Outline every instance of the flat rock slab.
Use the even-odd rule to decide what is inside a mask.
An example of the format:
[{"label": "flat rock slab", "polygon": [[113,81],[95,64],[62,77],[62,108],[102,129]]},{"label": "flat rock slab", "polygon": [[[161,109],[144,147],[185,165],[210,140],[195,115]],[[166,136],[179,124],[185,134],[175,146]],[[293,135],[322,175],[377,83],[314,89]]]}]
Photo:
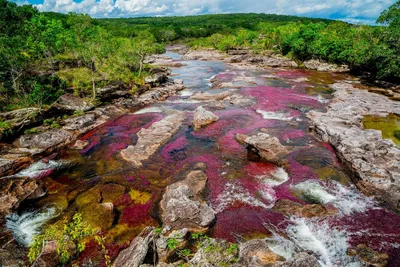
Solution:
[{"label": "flat rock slab", "polygon": [[148,129],[142,128],[137,134],[138,140],[136,145],[132,145],[125,149],[120,152],[123,159],[132,163],[136,167],[141,167],[143,161],[148,159],[178,131],[183,122],[186,118],[186,112],[179,112],[166,117],[160,121],[153,123]]},{"label": "flat rock slab", "polygon": [[311,111],[307,115],[311,122],[311,126],[317,136],[324,141],[330,143],[336,150],[339,157],[354,174],[358,181],[357,186],[359,189],[368,195],[374,195],[385,202],[390,204],[395,210],[400,210],[400,149],[396,146],[392,140],[388,140],[382,139],[382,135],[380,131],[363,129],[362,121],[364,116],[370,115],[386,117],[389,113],[400,114],[400,103],[391,100],[384,96],[368,92],[367,90],[361,90],[354,88],[352,84],[344,83],[337,83],[331,86],[335,91],[333,100],[329,105],[326,113]]},{"label": "flat rock slab", "polygon": [[71,114],[75,112],[76,111],[88,111],[94,108],[94,105],[91,104],[78,97],[71,94],[65,94],[60,97],[57,100],[50,108],[48,112],[52,114]]}]

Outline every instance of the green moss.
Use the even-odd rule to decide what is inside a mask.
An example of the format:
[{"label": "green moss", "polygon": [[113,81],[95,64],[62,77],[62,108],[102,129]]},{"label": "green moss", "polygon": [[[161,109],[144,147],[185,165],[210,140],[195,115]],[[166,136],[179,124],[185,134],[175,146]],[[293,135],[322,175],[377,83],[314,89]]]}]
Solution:
[{"label": "green moss", "polygon": [[382,133],[382,137],[385,139],[390,139],[398,146],[400,146],[400,117],[394,114],[390,114],[390,115],[386,117],[370,116],[365,116],[363,120],[363,124],[365,129],[371,129],[380,130]]}]

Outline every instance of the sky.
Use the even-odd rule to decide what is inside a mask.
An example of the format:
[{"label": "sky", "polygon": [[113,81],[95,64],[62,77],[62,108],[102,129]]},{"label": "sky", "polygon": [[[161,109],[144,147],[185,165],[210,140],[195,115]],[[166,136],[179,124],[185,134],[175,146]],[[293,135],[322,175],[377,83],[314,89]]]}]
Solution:
[{"label": "sky", "polygon": [[40,11],[51,11],[65,13],[72,12],[85,13],[97,18],[110,17],[164,16],[198,15],[203,14],[226,13],[260,13],[293,15],[344,20],[352,23],[373,24],[381,12],[397,0],[17,0],[18,4],[28,3],[36,5]]}]

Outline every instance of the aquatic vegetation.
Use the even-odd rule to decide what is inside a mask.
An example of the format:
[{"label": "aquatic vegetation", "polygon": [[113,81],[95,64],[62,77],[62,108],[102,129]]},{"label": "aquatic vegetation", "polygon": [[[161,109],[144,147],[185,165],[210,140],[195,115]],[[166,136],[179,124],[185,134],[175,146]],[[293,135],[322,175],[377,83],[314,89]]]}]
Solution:
[{"label": "aquatic vegetation", "polygon": [[400,146],[400,117],[394,114],[390,114],[386,117],[370,116],[365,116],[363,119],[363,124],[365,129],[371,129],[380,130],[382,133],[382,137],[385,139],[390,139],[398,146]]}]

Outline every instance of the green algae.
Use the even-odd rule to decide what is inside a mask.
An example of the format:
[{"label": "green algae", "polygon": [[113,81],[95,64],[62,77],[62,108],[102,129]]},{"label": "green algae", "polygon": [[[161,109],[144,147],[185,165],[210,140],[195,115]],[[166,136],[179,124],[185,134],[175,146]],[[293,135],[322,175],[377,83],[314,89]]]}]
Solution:
[{"label": "green algae", "polygon": [[365,129],[371,129],[380,130],[382,133],[382,137],[385,139],[391,139],[396,145],[400,147],[400,116],[394,114],[390,114],[386,117],[372,116],[365,116],[363,120],[363,124]]}]

